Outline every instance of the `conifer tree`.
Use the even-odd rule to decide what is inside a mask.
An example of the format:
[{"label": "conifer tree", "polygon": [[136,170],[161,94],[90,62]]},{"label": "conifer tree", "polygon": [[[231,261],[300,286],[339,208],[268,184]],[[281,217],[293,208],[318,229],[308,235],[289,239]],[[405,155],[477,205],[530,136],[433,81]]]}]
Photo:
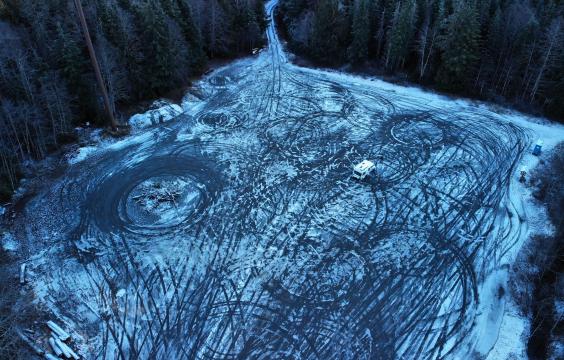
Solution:
[{"label": "conifer tree", "polygon": [[258,25],[261,32],[265,31],[268,25],[267,15],[266,15],[264,3],[261,1],[255,1],[254,14],[254,16],[255,20]]},{"label": "conifer tree", "polygon": [[369,0],[355,0],[353,6],[352,35],[352,42],[348,49],[348,57],[350,62],[354,64],[364,61],[368,56],[368,48],[370,37],[370,30],[371,26],[370,21],[370,15]]},{"label": "conifer tree", "polygon": [[99,1],[97,4],[97,12],[100,25],[106,37],[111,44],[118,47],[124,46],[126,41],[125,36],[123,32],[122,22],[117,13],[115,4],[109,4],[105,1]]},{"label": "conifer tree", "polygon": [[[255,21],[254,17],[253,10],[242,4],[236,4],[230,12],[231,14],[230,20],[231,24],[230,28],[233,34],[248,34],[244,39],[237,39],[236,44],[236,52],[239,53],[243,51],[243,49],[247,47],[248,43],[252,43],[251,37],[248,30],[251,26],[251,24]],[[256,30],[259,26],[255,23],[254,23]],[[252,34],[255,36],[257,34]]]},{"label": "conifer tree", "polygon": [[139,17],[142,41],[144,46],[142,66],[143,72],[145,79],[145,89],[146,95],[152,95],[161,93],[175,86],[175,79],[173,79],[175,50],[171,43],[171,37],[166,22],[166,16],[159,2],[155,1],[148,1],[139,8]]},{"label": "conifer tree", "polygon": [[177,0],[180,18],[179,24],[183,32],[184,37],[190,46],[190,57],[191,55],[190,63],[193,69],[197,71],[205,66],[207,60],[200,30],[196,26],[193,19],[192,10],[188,1],[189,0]]},{"label": "conifer tree", "polygon": [[281,10],[287,20],[292,20],[298,18],[299,16],[306,7],[306,0],[287,0],[280,3]]},{"label": "conifer tree", "polygon": [[440,20],[443,16],[444,10],[444,0],[434,1],[436,0],[426,0],[422,7],[423,17],[417,39],[416,39],[419,56],[418,62],[419,78],[422,81],[426,76],[426,72],[430,67],[437,45],[437,40],[440,28]]},{"label": "conifer tree", "polygon": [[394,14],[392,24],[388,33],[387,44],[386,67],[391,68],[402,67],[408,55],[412,39],[414,35],[417,10],[416,2],[414,0],[410,0],[402,4],[398,1]]},{"label": "conifer tree", "polygon": [[131,10],[132,8],[132,6],[130,0],[117,0],[118,4],[123,8],[127,10]]},{"label": "conifer tree", "polygon": [[57,25],[57,39],[56,46],[52,49],[57,56],[59,69],[68,86],[69,92],[75,96],[81,105],[78,109],[79,115],[74,121],[81,120],[87,117],[95,121],[101,120],[102,104],[98,101],[99,97],[94,86],[93,76],[89,61],[87,56],[79,45],[79,39],[71,33],[59,22]]},{"label": "conifer tree", "polygon": [[318,60],[324,62],[334,62],[341,58],[339,42],[339,29],[341,25],[339,21],[340,16],[339,9],[339,2],[336,0],[320,0],[317,7],[317,11],[315,15],[312,34],[312,52],[314,57]]},{"label": "conifer tree", "polygon": [[480,31],[477,11],[473,2],[468,3],[460,2],[452,15],[448,17],[445,23],[444,32],[440,39],[442,63],[437,76],[437,83],[443,88],[450,91],[461,91],[465,89],[472,78],[476,64],[479,58],[480,38]]},{"label": "conifer tree", "polygon": [[77,92],[81,86],[82,81],[81,80],[85,65],[85,60],[83,56],[77,40],[70,34],[64,30],[62,24],[58,22],[57,27],[58,41],[56,51],[59,55],[59,60],[61,72],[66,79],[71,91]]}]

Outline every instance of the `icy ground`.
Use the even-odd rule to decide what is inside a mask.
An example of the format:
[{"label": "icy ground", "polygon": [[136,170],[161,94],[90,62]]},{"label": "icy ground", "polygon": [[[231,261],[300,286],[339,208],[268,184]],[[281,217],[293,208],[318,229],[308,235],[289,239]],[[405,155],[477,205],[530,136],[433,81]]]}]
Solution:
[{"label": "icy ground", "polygon": [[[547,148],[564,139],[563,127],[535,123],[519,115],[494,113],[490,108],[377,81],[289,65],[272,24],[268,30],[269,47],[255,58],[238,61],[213,73],[199,84],[198,96],[188,96],[180,118],[136,132],[134,136],[101,149],[87,148],[58,182],[31,200],[13,228],[28,261],[29,276],[37,304],[62,319],[86,359],[226,359],[245,358],[278,359],[406,359],[466,358],[475,351],[487,356],[502,321],[487,309],[503,309],[496,302],[497,284],[506,280],[502,267],[507,267],[530,230],[526,208],[517,189],[516,172],[529,155],[532,142],[543,136]],[[365,158],[377,162],[377,176],[364,184],[350,180],[352,166]],[[267,4],[270,15],[277,1]]]}]

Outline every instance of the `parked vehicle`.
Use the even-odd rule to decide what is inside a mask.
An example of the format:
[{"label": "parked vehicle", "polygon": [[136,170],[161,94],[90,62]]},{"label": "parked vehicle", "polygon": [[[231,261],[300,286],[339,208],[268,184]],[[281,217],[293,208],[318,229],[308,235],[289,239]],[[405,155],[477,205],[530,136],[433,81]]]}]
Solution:
[{"label": "parked vehicle", "polygon": [[363,160],[362,162],[354,166],[353,171],[353,173],[352,177],[359,180],[363,180],[364,179],[372,173],[375,169],[375,164],[371,161],[367,160]]}]

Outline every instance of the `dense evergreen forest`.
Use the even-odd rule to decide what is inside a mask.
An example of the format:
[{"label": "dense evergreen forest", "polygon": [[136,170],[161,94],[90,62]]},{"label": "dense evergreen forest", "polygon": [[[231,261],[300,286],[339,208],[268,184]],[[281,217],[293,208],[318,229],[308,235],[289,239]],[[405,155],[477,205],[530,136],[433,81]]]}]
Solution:
[{"label": "dense evergreen forest", "polygon": [[534,111],[564,121],[564,43],[563,2],[558,0],[301,0],[281,0],[280,14],[290,46],[293,51],[321,65],[332,66],[352,65],[357,70],[375,69],[378,73],[396,76],[452,93],[511,104],[522,110]]},{"label": "dense evergreen forest", "polygon": [[[31,159],[40,159],[63,144],[73,140],[73,130],[76,125],[86,122],[101,124],[105,122],[102,102],[79,23],[73,0],[0,0],[0,201],[6,201],[17,184],[22,162]],[[92,39],[111,100],[119,116],[119,109],[146,99],[153,99],[188,84],[189,78],[205,72],[207,60],[215,58],[227,58],[247,53],[264,42],[265,19],[263,0],[82,0]]]}]

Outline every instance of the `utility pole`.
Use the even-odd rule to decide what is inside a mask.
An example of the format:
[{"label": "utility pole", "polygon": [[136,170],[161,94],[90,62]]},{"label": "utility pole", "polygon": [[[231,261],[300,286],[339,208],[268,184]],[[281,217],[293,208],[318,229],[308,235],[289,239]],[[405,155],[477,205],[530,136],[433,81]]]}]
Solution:
[{"label": "utility pole", "polygon": [[102,92],[104,102],[107,113],[110,120],[112,130],[117,131],[118,125],[113,113],[106,87],[104,83],[91,39],[86,21],[83,10],[80,0],[74,0],[77,10],[81,25],[83,30],[84,36],[91,60],[97,80],[99,86]]}]

